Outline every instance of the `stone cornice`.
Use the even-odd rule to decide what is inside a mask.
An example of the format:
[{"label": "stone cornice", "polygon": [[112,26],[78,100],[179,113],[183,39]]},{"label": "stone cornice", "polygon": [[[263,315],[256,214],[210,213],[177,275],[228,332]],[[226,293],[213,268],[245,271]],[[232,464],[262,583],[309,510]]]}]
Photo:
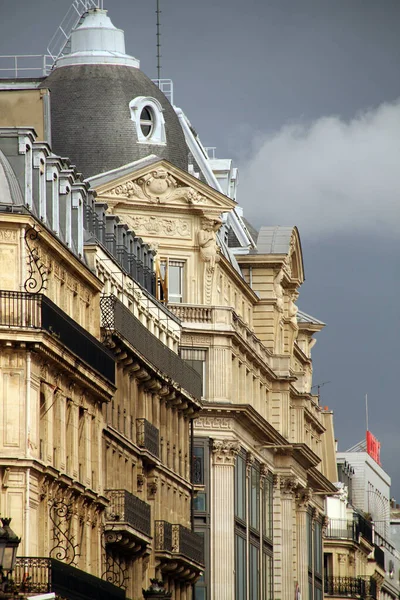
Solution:
[{"label": "stone cornice", "polygon": [[313,491],[321,492],[325,493],[327,496],[332,495],[336,495],[338,490],[337,489],[332,482],[328,480],[325,476],[314,467],[313,467],[307,471],[308,482]]}]

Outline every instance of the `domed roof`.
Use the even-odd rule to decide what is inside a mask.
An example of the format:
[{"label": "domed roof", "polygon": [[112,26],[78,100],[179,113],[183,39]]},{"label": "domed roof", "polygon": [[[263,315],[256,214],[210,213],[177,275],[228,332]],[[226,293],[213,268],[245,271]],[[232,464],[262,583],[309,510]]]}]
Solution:
[{"label": "domed roof", "polygon": [[125,54],[123,32],[113,26],[105,11],[93,10],[86,15],[82,22],[71,34],[70,52],[59,58],[53,70],[40,86],[51,89],[51,105],[52,150],[58,155],[68,156],[85,178],[114,169],[153,154],[166,159],[184,170],[188,170],[188,153],[184,135],[179,120],[167,98],[159,89],[138,67],[139,61]]}]

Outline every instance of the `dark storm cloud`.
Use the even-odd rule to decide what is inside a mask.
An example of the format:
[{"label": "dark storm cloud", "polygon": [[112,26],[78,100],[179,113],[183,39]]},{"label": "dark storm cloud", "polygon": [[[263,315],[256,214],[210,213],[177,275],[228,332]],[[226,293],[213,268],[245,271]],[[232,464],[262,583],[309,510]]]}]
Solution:
[{"label": "dark storm cloud", "polygon": [[257,137],[255,153],[240,168],[241,193],[246,202],[246,209],[250,218],[259,214],[261,207],[268,220],[275,224],[286,225],[296,224],[304,236],[315,239],[342,233],[350,235],[365,233],[394,237],[398,236],[400,216],[400,179],[399,175],[400,157],[400,102],[383,105],[374,110],[359,114],[348,122],[336,117],[324,117],[306,125],[298,123],[283,127],[278,133]]}]

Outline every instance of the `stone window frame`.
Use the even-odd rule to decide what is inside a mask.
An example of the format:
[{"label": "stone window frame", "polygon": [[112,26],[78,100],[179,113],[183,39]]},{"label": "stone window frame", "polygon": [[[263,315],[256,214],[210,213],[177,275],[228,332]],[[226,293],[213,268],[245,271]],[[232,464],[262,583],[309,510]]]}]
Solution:
[{"label": "stone window frame", "polygon": [[[129,106],[132,121],[134,122],[136,129],[138,143],[162,145],[166,145],[166,141],[165,120],[163,114],[163,109],[159,101],[154,98],[147,96],[139,96],[130,101]],[[141,127],[141,117],[143,109],[147,109],[152,117],[152,126],[148,135],[144,134]]]}]

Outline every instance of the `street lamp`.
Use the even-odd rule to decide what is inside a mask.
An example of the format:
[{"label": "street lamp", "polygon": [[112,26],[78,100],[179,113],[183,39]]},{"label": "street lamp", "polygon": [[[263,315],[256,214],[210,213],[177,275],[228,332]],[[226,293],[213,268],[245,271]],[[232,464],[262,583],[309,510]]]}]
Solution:
[{"label": "street lamp", "polygon": [[10,527],[11,518],[1,518],[2,527],[0,527],[0,564],[1,586],[0,598],[6,597],[5,593],[8,589],[8,580],[9,576],[14,569],[17,551],[21,540]]}]

